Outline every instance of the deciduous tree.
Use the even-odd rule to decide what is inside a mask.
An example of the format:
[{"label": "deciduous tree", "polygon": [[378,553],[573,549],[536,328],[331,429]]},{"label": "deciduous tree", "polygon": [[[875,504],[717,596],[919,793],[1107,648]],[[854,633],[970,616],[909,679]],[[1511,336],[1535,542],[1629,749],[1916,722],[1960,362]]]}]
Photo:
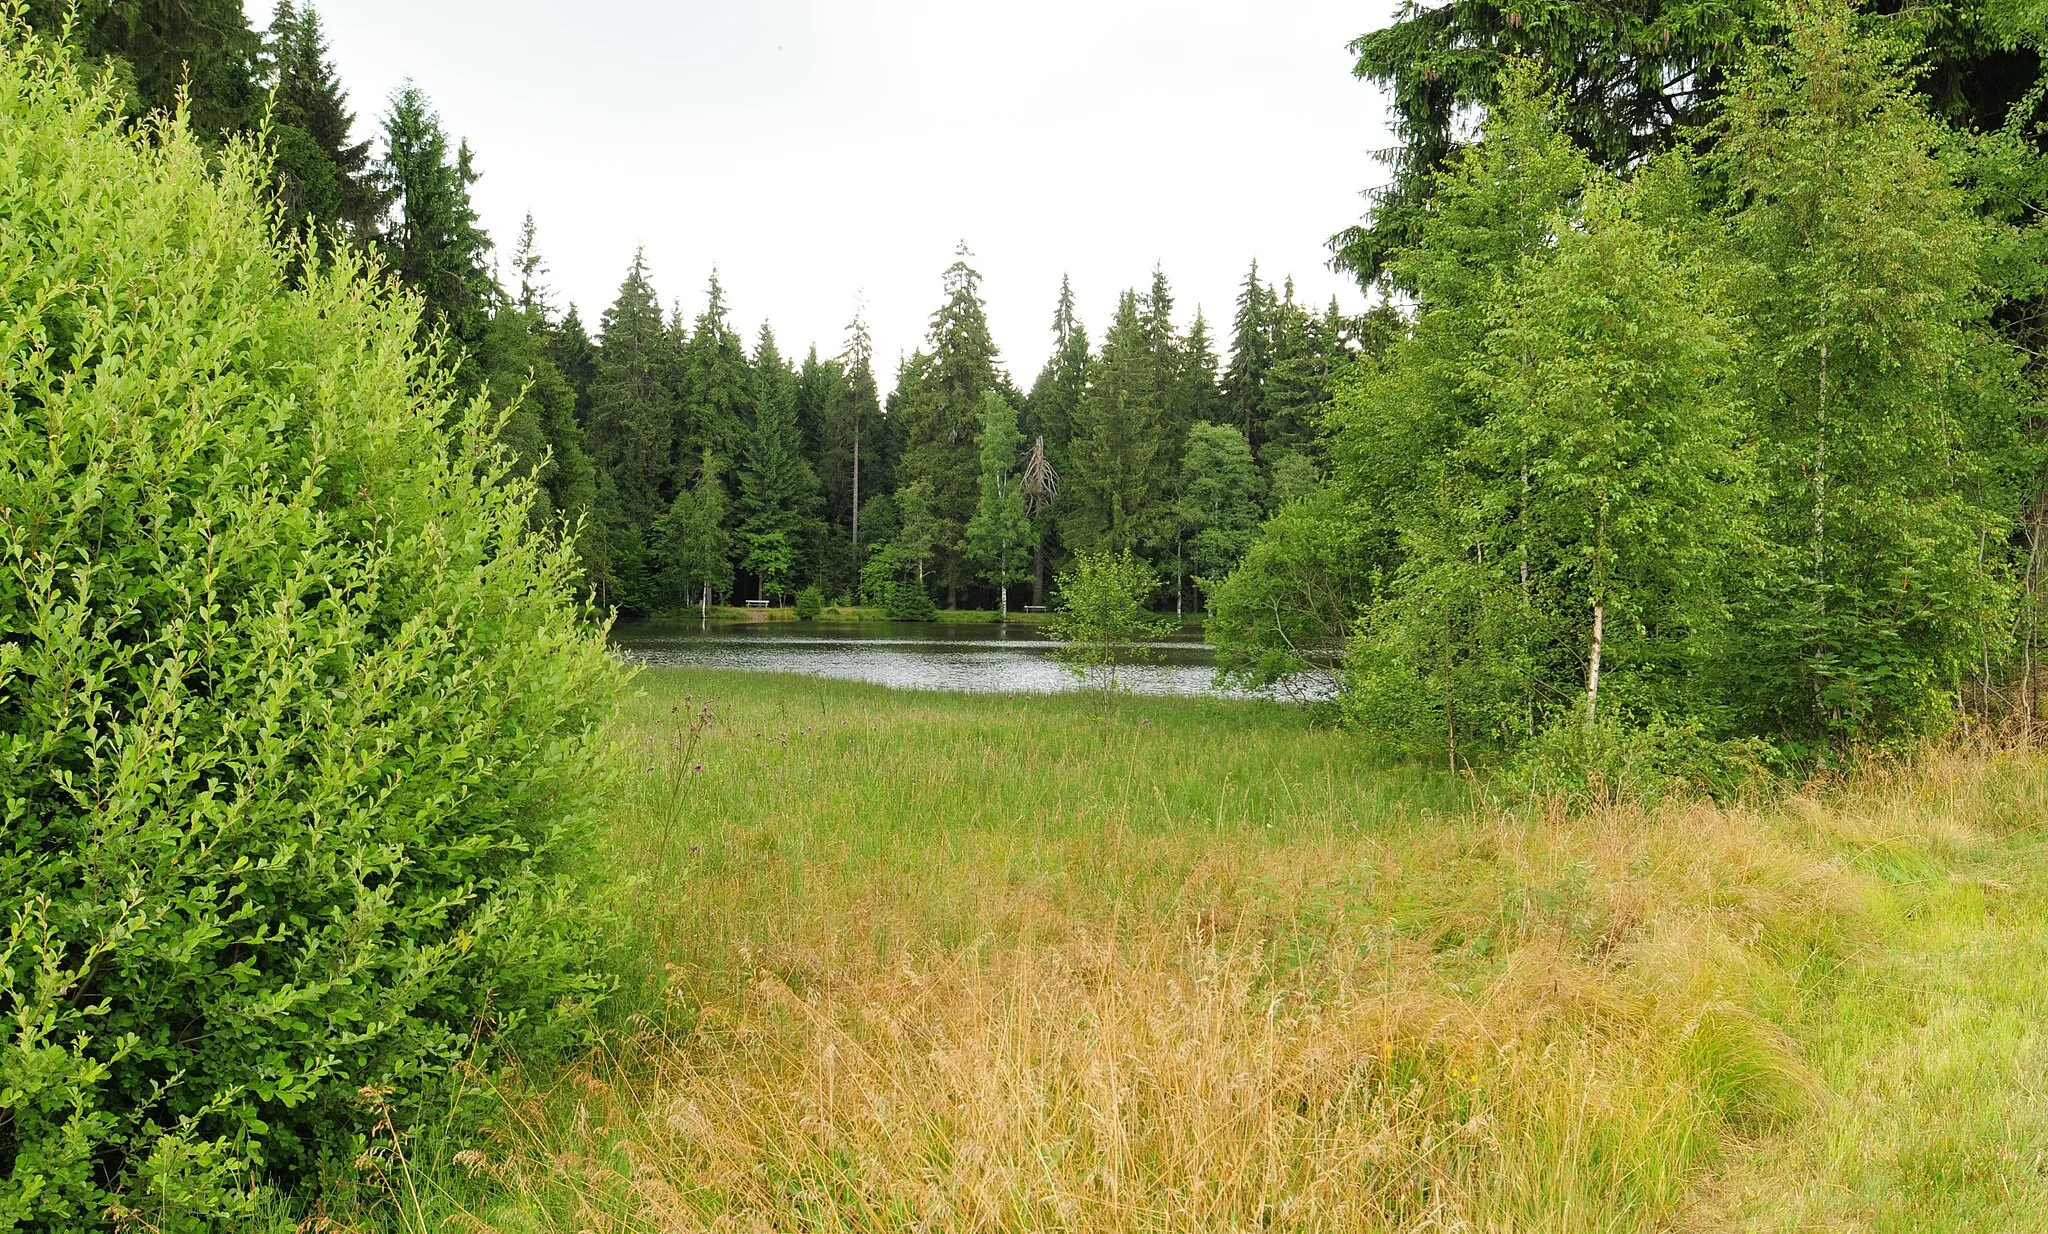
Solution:
[{"label": "deciduous tree", "polygon": [[966,553],[983,580],[998,588],[1000,616],[1007,622],[1009,585],[1027,578],[1028,554],[1034,532],[1026,510],[1020,475],[1020,452],[1023,442],[1016,411],[1002,395],[993,390],[985,392],[978,446],[980,469],[977,509],[966,527]]}]

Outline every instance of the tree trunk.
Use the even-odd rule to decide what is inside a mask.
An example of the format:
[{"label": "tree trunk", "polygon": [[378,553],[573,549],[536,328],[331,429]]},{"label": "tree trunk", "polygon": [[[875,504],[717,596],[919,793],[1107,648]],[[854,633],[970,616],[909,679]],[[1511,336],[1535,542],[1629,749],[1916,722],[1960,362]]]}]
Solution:
[{"label": "tree trunk", "polygon": [[1604,597],[1596,597],[1594,604],[1591,645],[1587,685],[1587,722],[1589,726],[1595,721],[1603,648],[1604,626]]},{"label": "tree trunk", "polygon": [[1000,619],[1003,623],[1007,624],[1007,583],[1000,586]]},{"label": "tree trunk", "polygon": [[1521,490],[1517,519],[1520,561],[1519,565],[1523,615],[1523,647],[1525,659],[1523,670],[1526,676],[1524,692],[1526,736],[1532,740],[1535,736],[1535,677],[1528,667],[1533,660],[1530,643],[1531,615],[1533,608],[1533,597],[1529,551],[1528,511],[1531,485],[1529,466],[1525,455],[1520,468]]},{"label": "tree trunk", "polygon": [[[1994,718],[1992,674],[1989,656],[1988,628],[1980,624],[1980,643],[1982,668],[1979,693],[1980,719],[1989,724]],[[1977,569],[1981,577],[1985,569],[1987,550],[1987,537],[1985,529],[1980,527]]]},{"label": "tree trunk", "polygon": [[1454,706],[1454,690],[1452,674],[1452,654],[1453,626],[1451,616],[1447,608],[1446,613],[1446,638],[1443,651],[1444,703],[1447,732],[1449,769],[1453,775],[1457,770],[1456,738]]},{"label": "tree trunk", "polygon": [[1045,604],[1045,569],[1043,533],[1034,547],[1033,580],[1033,605],[1042,608]]},{"label": "tree trunk", "polygon": [[1586,722],[1589,728],[1595,723],[1604,639],[1604,621],[1605,599],[1604,585],[1605,559],[1605,512],[1604,506],[1596,525],[1595,586],[1587,687]]},{"label": "tree trunk", "polygon": [[2041,607],[2048,594],[2044,594],[2044,555],[2048,555],[2048,484],[2037,492],[2027,519],[2026,530],[2029,551],[2024,595],[2026,631],[2023,641],[2024,663],[2021,692],[2025,707],[2024,720],[2028,737],[2032,737],[2040,718],[2041,671],[2040,619]]},{"label": "tree trunk", "polygon": [[[1814,645],[1814,678],[1813,685],[1817,715],[1824,714],[1824,686],[1820,662],[1824,656],[1828,642],[1826,629],[1827,593],[1825,558],[1826,511],[1828,479],[1828,379],[1829,348],[1824,340],[1819,350],[1818,419],[1814,465],[1815,471],[1815,494],[1813,524],[1814,599],[1818,623]],[[1824,315],[1822,327],[1827,328]]]}]

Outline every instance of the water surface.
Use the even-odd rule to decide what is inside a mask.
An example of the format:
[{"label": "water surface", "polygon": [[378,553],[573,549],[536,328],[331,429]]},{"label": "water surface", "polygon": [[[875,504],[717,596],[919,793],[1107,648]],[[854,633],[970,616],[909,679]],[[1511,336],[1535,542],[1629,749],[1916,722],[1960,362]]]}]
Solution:
[{"label": "water surface", "polygon": [[[613,630],[612,642],[631,658],[646,664],[797,673],[870,682],[899,688],[1004,693],[1048,693],[1077,689],[1080,682],[1051,657],[1057,644],[1026,624],[773,621],[704,624],[694,620],[622,623]],[[1152,662],[1119,669],[1119,676],[1135,693],[1212,696],[1227,693],[1213,688],[1214,652],[1191,630],[1151,646]]]}]

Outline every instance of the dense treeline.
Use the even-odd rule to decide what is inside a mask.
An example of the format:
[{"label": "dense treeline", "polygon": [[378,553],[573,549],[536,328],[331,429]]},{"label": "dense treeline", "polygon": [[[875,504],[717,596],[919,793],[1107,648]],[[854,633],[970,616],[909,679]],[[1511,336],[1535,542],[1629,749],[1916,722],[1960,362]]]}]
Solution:
[{"label": "dense treeline", "polygon": [[667,310],[644,261],[636,257],[592,339],[574,310],[556,316],[539,287],[530,227],[513,262],[523,282],[490,318],[476,362],[495,393],[533,382],[509,435],[544,471],[561,513],[588,512],[582,549],[600,605],[648,615],[738,597],[782,599],[808,587],[846,603],[868,602],[913,617],[932,607],[1007,602],[1008,588],[1028,584],[1036,604],[1067,554],[1131,548],[1169,581],[1161,601],[1187,605],[1238,561],[1258,524],[1281,501],[1312,489],[1325,464],[1317,431],[1336,375],[1358,351],[1357,327],[1331,307],[1318,314],[1249,273],[1234,322],[1236,364],[1221,372],[1207,322],[1198,311],[1182,332],[1165,275],[1121,297],[1100,349],[1093,348],[1064,284],[1054,313],[1054,353],[1027,393],[1005,373],[990,334],[979,279],[964,248],[946,272],[925,345],[903,360],[884,398],[866,325],[856,317],[836,355],[787,356],[769,324],[745,339],[733,321],[715,272],[694,319]]},{"label": "dense treeline", "polygon": [[[554,516],[579,521],[579,546],[598,605],[637,616],[733,598],[783,598],[812,586],[823,596],[918,616],[936,605],[1007,603],[1009,587],[1026,584],[1039,605],[1063,560],[1076,551],[1131,549],[1167,580],[1159,600],[1185,609],[1239,560],[1261,519],[1313,488],[1328,463],[1318,431],[1336,376],[1361,348],[1360,323],[1298,302],[1290,281],[1276,288],[1253,265],[1237,298],[1225,362],[1203,314],[1181,319],[1165,273],[1120,297],[1095,348],[1064,281],[1054,310],[1052,355],[1027,392],[1012,383],[990,337],[980,283],[964,247],[944,278],[926,344],[891,374],[878,373],[865,323],[854,319],[835,354],[786,354],[769,325],[744,338],[714,272],[696,317],[665,310],[645,262],[636,257],[593,333],[576,308],[551,303],[530,219],[502,270],[469,198],[478,175],[470,149],[446,131],[423,92],[409,86],[390,101],[376,144],[353,140],[352,117],[313,7],[283,2],[264,33],[247,30],[237,0],[171,4],[117,0],[89,9],[71,37],[112,68],[138,115],[172,106],[185,64],[194,129],[208,135],[266,128],[287,228],[378,250],[388,271],[427,303],[421,329],[457,363],[461,385],[488,389],[509,417],[502,437],[547,491]],[[34,14],[52,31],[62,27],[55,7]]]},{"label": "dense treeline", "polygon": [[[1232,365],[1224,371],[1200,311],[1181,329],[1166,276],[1121,296],[1099,349],[1091,346],[1070,289],[1063,283],[1054,314],[1052,355],[1028,392],[1011,382],[990,335],[979,275],[964,248],[946,272],[924,346],[903,359],[884,398],[866,325],[856,317],[835,355],[786,356],[770,325],[744,339],[714,273],[694,319],[664,309],[644,261],[636,258],[591,340],[573,311],[557,319],[529,282],[521,295],[527,324],[575,393],[575,423],[595,475],[584,551],[600,604],[643,615],[735,597],[781,599],[809,586],[844,602],[870,602],[912,617],[928,607],[1005,601],[1010,587],[1029,583],[1035,604],[1045,602],[1048,579],[1070,552],[1130,549],[1149,560],[1183,605],[1237,562],[1262,516],[1314,485],[1325,464],[1317,431],[1336,375],[1359,350],[1357,323],[1301,306],[1292,295],[1248,274],[1233,323]],[[496,389],[519,374],[489,353],[481,367]],[[577,443],[560,433],[531,437],[573,460]]]},{"label": "dense treeline", "polygon": [[[1393,26],[1359,40],[1359,72],[1391,85],[1406,144],[1365,225],[1336,237],[1340,259],[1405,312],[1395,340],[1345,375],[1325,423],[1330,481],[1271,521],[1214,601],[1230,670],[1251,682],[1319,671],[1362,729],[1449,762],[1612,730],[1669,750],[1705,738],[1763,739],[1793,757],[1930,732],[1968,705],[2033,724],[2038,712],[2044,493],[2040,342],[2044,266],[2044,27],[1990,6],[1929,12],[1829,5],[1575,6],[1530,16],[1459,3],[1407,9]],[[1454,112],[1478,104],[1485,119],[1473,141],[1455,141]]]},{"label": "dense treeline", "polygon": [[1182,332],[1165,275],[1121,296],[1100,348],[1092,348],[1066,285],[1054,311],[1054,353],[1027,393],[1011,383],[990,336],[979,277],[964,248],[944,279],[925,345],[904,359],[884,400],[864,323],[854,320],[838,355],[789,360],[766,324],[748,347],[730,321],[716,276],[694,322],[663,313],[645,267],[637,259],[603,321],[586,396],[588,436],[600,476],[603,550],[590,555],[601,597],[629,612],[655,612],[732,595],[775,598],[812,585],[828,596],[889,605],[908,616],[926,605],[996,601],[1021,583],[1043,604],[1049,575],[1069,552],[1129,549],[1149,559],[1183,602],[1233,565],[1274,499],[1311,488],[1322,464],[1316,431],[1335,374],[1356,353],[1355,329],[1332,308],[1317,315],[1250,273],[1234,324],[1244,365],[1221,373],[1207,323],[1198,311]]}]

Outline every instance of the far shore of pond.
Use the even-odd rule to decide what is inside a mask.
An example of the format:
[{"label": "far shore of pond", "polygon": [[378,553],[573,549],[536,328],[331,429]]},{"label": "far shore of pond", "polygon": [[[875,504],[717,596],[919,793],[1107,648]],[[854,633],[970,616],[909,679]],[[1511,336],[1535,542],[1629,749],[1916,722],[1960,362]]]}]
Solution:
[{"label": "far shore of pond", "polygon": [[[800,620],[792,606],[752,607],[721,605],[704,610],[694,607],[647,617],[620,618],[619,625],[649,625],[697,619],[714,623],[735,623]],[[1006,619],[995,609],[939,609],[931,622],[918,624],[1006,624],[1035,626],[1048,622],[1055,614],[1045,611],[1026,611],[1020,607],[1012,607]],[[857,606],[826,606],[815,620],[820,623],[865,623],[890,621],[886,611],[879,607]],[[1184,629],[1199,630],[1205,623],[1204,614],[1192,611],[1179,618]]]}]

